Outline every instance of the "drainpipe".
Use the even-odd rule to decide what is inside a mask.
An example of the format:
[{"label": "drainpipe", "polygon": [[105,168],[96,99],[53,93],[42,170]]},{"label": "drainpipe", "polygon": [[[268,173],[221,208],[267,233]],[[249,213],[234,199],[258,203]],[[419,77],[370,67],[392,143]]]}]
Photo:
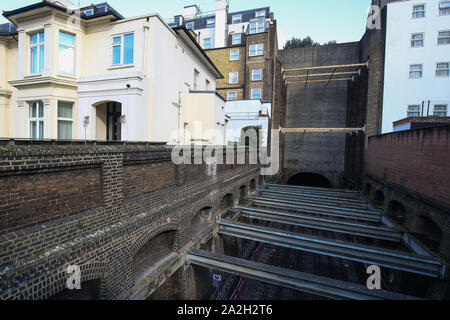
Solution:
[{"label": "drainpipe", "polygon": [[146,78],[147,75],[147,64],[148,46],[148,31],[150,28],[149,19],[151,18],[147,17],[147,21],[144,24],[144,42],[143,61],[143,73]]}]

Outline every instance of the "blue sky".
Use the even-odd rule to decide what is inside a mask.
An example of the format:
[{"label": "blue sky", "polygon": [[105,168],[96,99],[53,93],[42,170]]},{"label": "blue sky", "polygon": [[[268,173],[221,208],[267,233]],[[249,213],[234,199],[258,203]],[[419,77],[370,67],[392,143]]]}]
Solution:
[{"label": "blue sky", "polygon": [[[358,41],[364,33],[367,14],[371,1],[367,0],[275,0],[271,1],[251,0],[230,0],[230,11],[239,11],[261,7],[270,6],[278,22],[279,40],[283,43],[294,36],[299,37],[311,36],[314,41],[322,43],[331,40],[335,40],[340,43],[354,41]],[[141,15],[145,13],[158,13],[164,18],[170,18],[177,14],[181,14],[184,6],[195,4],[199,5],[203,11],[215,10],[215,0],[108,0],[109,4],[126,17]],[[39,2],[39,0],[0,0],[0,10],[11,10]],[[80,0],[81,7],[94,3],[104,2],[104,0]],[[6,22],[4,18],[0,16],[0,23]],[[77,4],[79,0],[71,0]]]}]

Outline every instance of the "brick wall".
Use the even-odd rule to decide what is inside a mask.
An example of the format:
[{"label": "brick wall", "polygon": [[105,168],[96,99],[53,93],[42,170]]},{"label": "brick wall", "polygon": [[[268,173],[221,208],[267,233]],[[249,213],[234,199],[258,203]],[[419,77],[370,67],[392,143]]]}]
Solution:
[{"label": "brick wall", "polygon": [[[0,185],[1,195],[0,218],[11,212],[2,204],[12,184],[24,194],[38,195],[40,201],[34,204],[34,220],[30,221],[20,215],[31,207],[28,197],[22,195],[14,205],[15,218],[21,222],[14,231],[4,229],[0,235],[0,299],[45,299],[64,291],[68,276],[66,270],[69,265],[79,265],[82,271],[82,282],[100,280],[100,299],[128,299],[136,289],[135,258],[158,235],[167,231],[175,231],[174,250],[181,249],[192,241],[191,220],[203,207],[211,207],[214,213],[221,212],[220,204],[225,195],[232,193],[236,200],[240,185],[249,186],[251,180],[259,181],[259,167],[255,165],[219,165],[215,167],[187,165],[173,166],[170,160],[171,148],[164,146],[137,146],[0,146]],[[51,192],[60,202],[60,206],[53,205]]]}]

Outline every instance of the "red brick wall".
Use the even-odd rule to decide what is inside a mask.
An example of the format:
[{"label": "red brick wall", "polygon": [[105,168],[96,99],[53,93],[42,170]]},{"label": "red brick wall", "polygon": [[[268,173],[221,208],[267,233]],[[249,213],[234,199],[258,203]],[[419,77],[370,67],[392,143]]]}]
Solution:
[{"label": "red brick wall", "polygon": [[376,136],[369,138],[368,149],[366,159],[366,173],[388,183],[400,185],[410,190],[450,205],[450,126],[446,126],[417,130],[400,132]]},{"label": "red brick wall", "polygon": [[125,165],[123,169],[124,183],[124,198],[130,198],[145,193],[170,187],[175,185],[175,165],[171,162],[161,162],[159,163],[149,163],[130,165]]},{"label": "red brick wall", "polygon": [[39,223],[58,217],[62,217],[69,214],[96,208],[102,206],[102,178],[101,168],[86,168],[74,170],[49,172],[21,175],[0,176],[0,232],[16,230],[22,227]]}]

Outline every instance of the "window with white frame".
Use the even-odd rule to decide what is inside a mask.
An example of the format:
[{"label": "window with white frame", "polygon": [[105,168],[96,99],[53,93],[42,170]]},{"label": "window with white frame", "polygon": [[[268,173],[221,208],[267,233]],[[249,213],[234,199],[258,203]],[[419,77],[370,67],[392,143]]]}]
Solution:
[{"label": "window with white frame", "polygon": [[255,12],[255,16],[256,18],[261,17],[265,17],[266,15],[266,11],[264,10],[260,10]]},{"label": "window with white frame", "polygon": [[87,17],[95,15],[94,14],[94,9],[89,9],[84,11],[84,15]]},{"label": "window with white frame", "polygon": [[413,64],[415,65],[410,65],[409,77],[412,78],[422,78],[423,69],[423,65],[421,64]]},{"label": "window with white frame", "polygon": [[422,33],[416,33],[411,35],[411,47],[423,47],[424,43],[424,34]]},{"label": "window with white frame", "polygon": [[209,18],[211,19],[207,19],[207,26],[208,28],[212,28],[215,27],[215,18]]},{"label": "window with white frame", "polygon": [[43,103],[41,102],[32,102],[29,106],[29,138],[32,139],[43,139],[44,137],[44,110]]},{"label": "window with white frame", "polygon": [[438,36],[438,45],[443,45],[450,44],[450,31],[439,31]]},{"label": "window with white frame", "polygon": [[421,4],[419,5],[414,5],[413,8],[412,18],[414,19],[419,18],[424,18],[425,16],[425,4]]},{"label": "window with white frame", "polygon": [[239,50],[230,50],[230,61],[238,61],[239,59]]},{"label": "window with white frame", "polygon": [[242,15],[233,15],[232,18],[232,24],[234,24],[241,23],[242,21]]},{"label": "window with white frame", "polygon": [[64,102],[58,101],[58,125],[57,129],[58,133],[58,139],[65,140],[71,140],[73,137],[73,103],[68,102]]},{"label": "window with white frame", "polygon": [[59,31],[59,55],[58,59],[59,63],[59,72],[62,74],[71,75],[75,75],[75,36],[64,32]]},{"label": "window with white frame", "polygon": [[252,81],[261,81],[262,79],[262,69],[253,69],[252,72]]},{"label": "window with white frame", "polygon": [[252,56],[259,56],[264,54],[264,44],[256,44],[254,45],[250,45],[249,55]]},{"label": "window with white frame", "polygon": [[251,91],[251,99],[254,100],[261,100],[261,88],[253,88]]},{"label": "window with white frame", "polygon": [[448,116],[447,115],[447,105],[441,104],[436,104],[435,106],[434,104],[433,116],[444,117]]},{"label": "window with white frame", "polygon": [[204,49],[210,49],[211,47],[211,38],[205,38],[203,41],[203,45]]},{"label": "window with white frame", "polygon": [[255,21],[251,21],[250,24],[250,32],[248,33],[253,34],[260,33],[264,32],[264,28],[265,24],[264,18],[260,18]]},{"label": "window with white frame", "polygon": [[30,73],[33,74],[42,72],[44,68],[44,60],[45,56],[44,43],[45,38],[44,36],[44,32],[38,32],[30,35]]},{"label": "window with white frame", "polygon": [[130,33],[126,34],[113,36],[112,51],[112,65],[128,65],[133,64],[134,60],[134,33]]},{"label": "window with white frame", "polygon": [[194,22],[189,22],[191,23],[187,23],[186,26],[187,29],[194,30],[195,24]]},{"label": "window with white frame", "polygon": [[199,79],[200,75],[199,71],[198,71],[194,69],[194,86],[193,86],[195,91],[197,91],[199,86]]},{"label": "window with white frame", "polygon": [[441,1],[439,4],[439,14],[442,15],[450,15],[450,1]]},{"label": "window with white frame", "polygon": [[239,75],[238,77],[238,72],[230,72],[229,75],[229,82],[230,84],[234,84],[238,83]]},{"label": "window with white frame", "polygon": [[449,62],[444,62],[446,63],[437,63],[436,72],[436,76],[439,77],[448,77],[449,75]]},{"label": "window with white frame", "polygon": [[231,92],[227,92],[227,100],[229,101],[233,101],[237,100],[237,92],[235,91],[229,91]]},{"label": "window with white frame", "polygon": [[407,117],[419,117],[420,115],[420,105],[409,105],[408,108],[407,113]]},{"label": "window with white frame", "polygon": [[232,37],[232,45],[237,45],[241,44],[242,34],[233,34]]}]

